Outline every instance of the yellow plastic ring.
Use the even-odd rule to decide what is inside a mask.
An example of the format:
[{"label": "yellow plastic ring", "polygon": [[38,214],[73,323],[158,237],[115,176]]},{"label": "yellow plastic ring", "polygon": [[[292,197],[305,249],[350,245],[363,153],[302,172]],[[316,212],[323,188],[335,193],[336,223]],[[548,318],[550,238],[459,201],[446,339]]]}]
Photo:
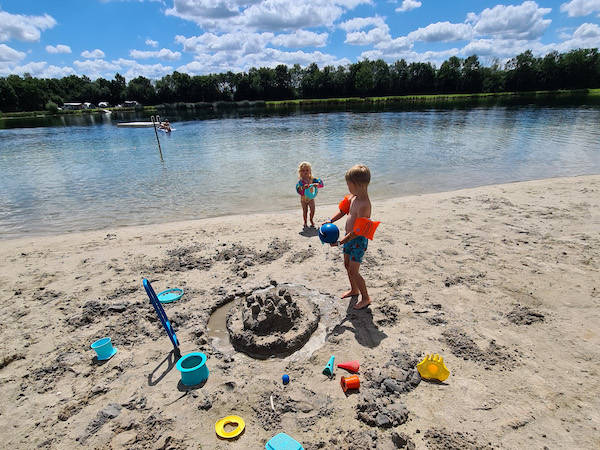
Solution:
[{"label": "yellow plastic ring", "polygon": [[[240,435],[243,431],[245,427],[245,421],[239,416],[232,415],[223,418],[217,421],[215,425],[215,430],[218,436],[228,439],[234,438]],[[239,425],[236,428],[229,432],[225,431],[224,426],[228,424],[235,424]]]}]

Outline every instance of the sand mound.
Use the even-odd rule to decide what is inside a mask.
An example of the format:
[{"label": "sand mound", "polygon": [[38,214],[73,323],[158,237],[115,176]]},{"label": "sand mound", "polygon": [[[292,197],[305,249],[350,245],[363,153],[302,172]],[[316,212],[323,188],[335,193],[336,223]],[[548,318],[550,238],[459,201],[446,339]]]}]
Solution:
[{"label": "sand mound", "polygon": [[234,307],[227,319],[227,327],[233,347],[237,350],[256,358],[264,359],[273,356],[285,356],[301,348],[308,340],[317,327],[320,319],[319,308],[311,301],[309,290],[298,286],[280,285],[254,291],[245,292],[242,296],[239,307]]}]

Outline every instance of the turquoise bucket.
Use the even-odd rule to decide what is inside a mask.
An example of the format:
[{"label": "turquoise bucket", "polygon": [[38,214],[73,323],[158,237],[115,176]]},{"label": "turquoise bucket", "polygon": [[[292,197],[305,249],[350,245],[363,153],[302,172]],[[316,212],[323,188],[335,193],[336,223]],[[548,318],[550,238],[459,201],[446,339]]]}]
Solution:
[{"label": "turquoise bucket", "polygon": [[97,355],[97,359],[100,361],[110,359],[113,355],[117,353],[117,349],[112,346],[111,338],[109,337],[99,339],[91,344],[91,348],[96,351]]},{"label": "turquoise bucket", "polygon": [[187,354],[180,358],[176,365],[177,370],[181,371],[181,383],[187,386],[194,386],[206,381],[209,375],[209,370],[206,364],[207,357],[204,353],[198,352],[194,352]]}]

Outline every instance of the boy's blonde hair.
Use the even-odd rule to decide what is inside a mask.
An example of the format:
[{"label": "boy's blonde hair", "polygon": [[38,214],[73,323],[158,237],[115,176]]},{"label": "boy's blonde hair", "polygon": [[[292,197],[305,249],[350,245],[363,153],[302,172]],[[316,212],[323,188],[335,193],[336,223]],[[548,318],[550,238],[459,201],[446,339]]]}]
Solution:
[{"label": "boy's blonde hair", "polygon": [[367,186],[370,182],[371,176],[370,171],[368,167],[364,165],[355,165],[346,172],[345,177],[346,181],[352,182],[357,185],[362,185]]},{"label": "boy's blonde hair", "polygon": [[300,171],[304,168],[308,168],[309,172],[309,176],[313,177],[312,176],[312,167],[310,163],[305,161],[303,162],[301,162],[298,167],[298,173],[299,179],[301,176]]}]

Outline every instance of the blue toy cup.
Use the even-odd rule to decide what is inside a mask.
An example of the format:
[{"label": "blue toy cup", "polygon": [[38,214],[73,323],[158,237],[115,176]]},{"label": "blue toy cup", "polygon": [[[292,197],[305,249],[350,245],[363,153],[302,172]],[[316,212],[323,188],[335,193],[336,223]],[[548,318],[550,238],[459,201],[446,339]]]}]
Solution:
[{"label": "blue toy cup", "polygon": [[194,386],[206,381],[209,375],[209,370],[206,364],[207,357],[204,353],[198,352],[194,352],[187,354],[180,358],[176,365],[177,370],[181,371],[181,383],[187,386]]},{"label": "blue toy cup", "polygon": [[335,224],[331,223],[324,223],[319,229],[319,237],[322,243],[332,244],[338,241],[339,235],[339,229]]},{"label": "blue toy cup", "polygon": [[305,197],[309,199],[313,199],[317,196],[318,190],[317,186],[311,186],[307,188],[306,188],[304,192]]},{"label": "blue toy cup", "polygon": [[97,355],[97,359],[100,361],[110,359],[118,350],[112,346],[111,338],[109,337],[99,339],[91,344],[91,348],[96,351]]}]

